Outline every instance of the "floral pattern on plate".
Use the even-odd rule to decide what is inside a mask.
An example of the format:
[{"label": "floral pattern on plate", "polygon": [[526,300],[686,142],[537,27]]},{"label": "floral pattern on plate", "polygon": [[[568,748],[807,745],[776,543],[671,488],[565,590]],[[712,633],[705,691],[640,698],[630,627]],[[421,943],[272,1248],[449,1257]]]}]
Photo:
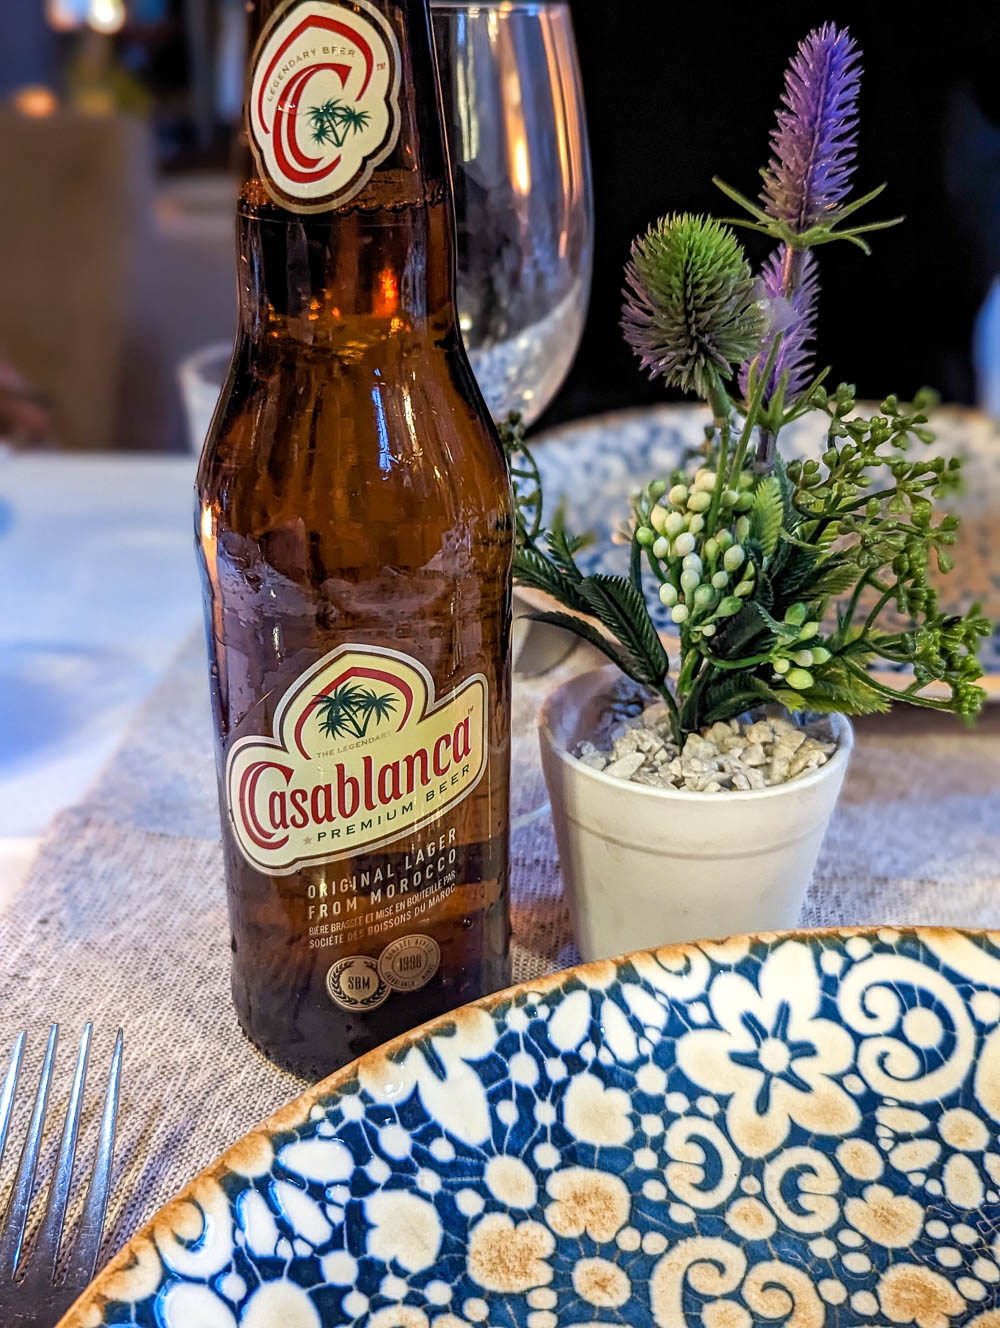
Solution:
[{"label": "floral pattern on plate", "polygon": [[[708,412],[700,406],[668,406],[619,412],[567,424],[540,436],[531,446],[542,476],[547,513],[564,501],[568,526],[573,533],[592,532],[597,540],[579,555],[578,562],[585,573],[621,574],[628,563],[624,551],[613,539],[630,515],[629,494],[654,478],[667,476],[704,442]],[[956,569],[942,582],[947,602],[962,610],[979,600],[988,616],[1000,623],[1000,427],[985,416],[970,410],[947,408],[936,413],[932,423],[938,434],[937,448],[944,454],[965,458],[965,491],[944,501],[942,505],[963,518],[963,531],[955,551]],[[819,455],[824,417],[814,416],[795,422],[782,433],[782,452],[786,457]],[[1000,674],[1000,629],[983,648],[983,663],[987,672]],[[660,631],[674,633],[668,613],[653,596],[650,609]]]},{"label": "floral pattern on plate", "polygon": [[325,1082],[232,1150],[130,1244],[65,1320],[64,1328],[118,1324],[154,1328],[556,1328],[561,1325],[840,1328],[847,1325],[998,1328],[1000,1318],[1000,936],[927,929],[752,937],[665,949],[575,970],[516,989],[429,1025]]}]

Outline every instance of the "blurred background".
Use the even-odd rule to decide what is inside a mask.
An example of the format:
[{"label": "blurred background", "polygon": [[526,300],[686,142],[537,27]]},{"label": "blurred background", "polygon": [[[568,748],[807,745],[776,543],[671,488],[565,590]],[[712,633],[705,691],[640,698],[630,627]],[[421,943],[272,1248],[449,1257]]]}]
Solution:
[{"label": "blurred background", "polygon": [[[785,64],[805,31],[828,18],[850,26],[865,52],[859,185],[890,181],[877,215],[907,214],[907,226],[877,239],[872,259],[845,245],[825,251],[820,356],[838,375],[855,374],[862,395],[935,386],[949,402],[977,404],[1000,416],[1000,19],[983,5],[939,7],[932,25],[883,4],[716,4],[710,9],[644,0],[572,0],[592,147],[595,205],[595,276],[586,329],[573,371],[540,425],[619,406],[664,399],[661,387],[643,381],[618,333],[621,275],[632,237],[663,211],[729,209],[710,183],[713,173],[754,194]],[[0,10],[0,436],[20,444],[80,451],[119,449],[180,453],[190,448],[179,374],[193,352],[231,338],[235,315],[233,215],[245,57],[243,0],[2,0]]]}]

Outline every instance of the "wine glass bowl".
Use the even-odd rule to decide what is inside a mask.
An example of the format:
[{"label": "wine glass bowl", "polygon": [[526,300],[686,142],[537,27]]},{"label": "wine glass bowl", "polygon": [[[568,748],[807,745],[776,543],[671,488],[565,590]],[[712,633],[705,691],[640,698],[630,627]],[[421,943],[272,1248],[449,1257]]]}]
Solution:
[{"label": "wine glass bowl", "polygon": [[593,203],[590,161],[579,67],[569,5],[528,0],[434,0],[432,11],[455,190],[458,227],[458,303],[462,334],[479,384],[495,419],[517,410],[531,424],[556,396],[570,368],[582,335],[589,298],[593,260]]}]

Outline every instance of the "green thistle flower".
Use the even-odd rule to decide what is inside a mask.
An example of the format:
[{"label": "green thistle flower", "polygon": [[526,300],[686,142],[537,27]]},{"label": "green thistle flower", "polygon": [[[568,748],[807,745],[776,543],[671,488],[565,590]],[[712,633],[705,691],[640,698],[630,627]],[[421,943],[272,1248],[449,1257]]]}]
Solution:
[{"label": "green thistle flower", "polygon": [[633,245],[632,259],[626,270],[627,285],[623,324],[625,335],[651,377],[661,376],[668,385],[709,397],[716,396],[720,381],[730,377],[734,366],[757,354],[768,326],[746,255],[729,228],[704,217],[683,214],[662,219]]}]

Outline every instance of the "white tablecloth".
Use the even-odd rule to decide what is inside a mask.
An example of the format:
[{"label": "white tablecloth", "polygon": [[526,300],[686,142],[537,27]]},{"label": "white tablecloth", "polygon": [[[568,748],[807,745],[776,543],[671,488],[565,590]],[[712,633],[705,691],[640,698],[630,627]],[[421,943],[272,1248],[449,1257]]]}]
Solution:
[{"label": "white tablecloth", "polygon": [[78,801],[117,745],[130,717],[156,684],[181,642],[200,619],[200,596],[193,545],[192,490],[196,458],[101,455],[14,454],[0,457],[0,579],[3,610],[0,614],[0,907],[18,884],[42,832],[57,812]]}]

